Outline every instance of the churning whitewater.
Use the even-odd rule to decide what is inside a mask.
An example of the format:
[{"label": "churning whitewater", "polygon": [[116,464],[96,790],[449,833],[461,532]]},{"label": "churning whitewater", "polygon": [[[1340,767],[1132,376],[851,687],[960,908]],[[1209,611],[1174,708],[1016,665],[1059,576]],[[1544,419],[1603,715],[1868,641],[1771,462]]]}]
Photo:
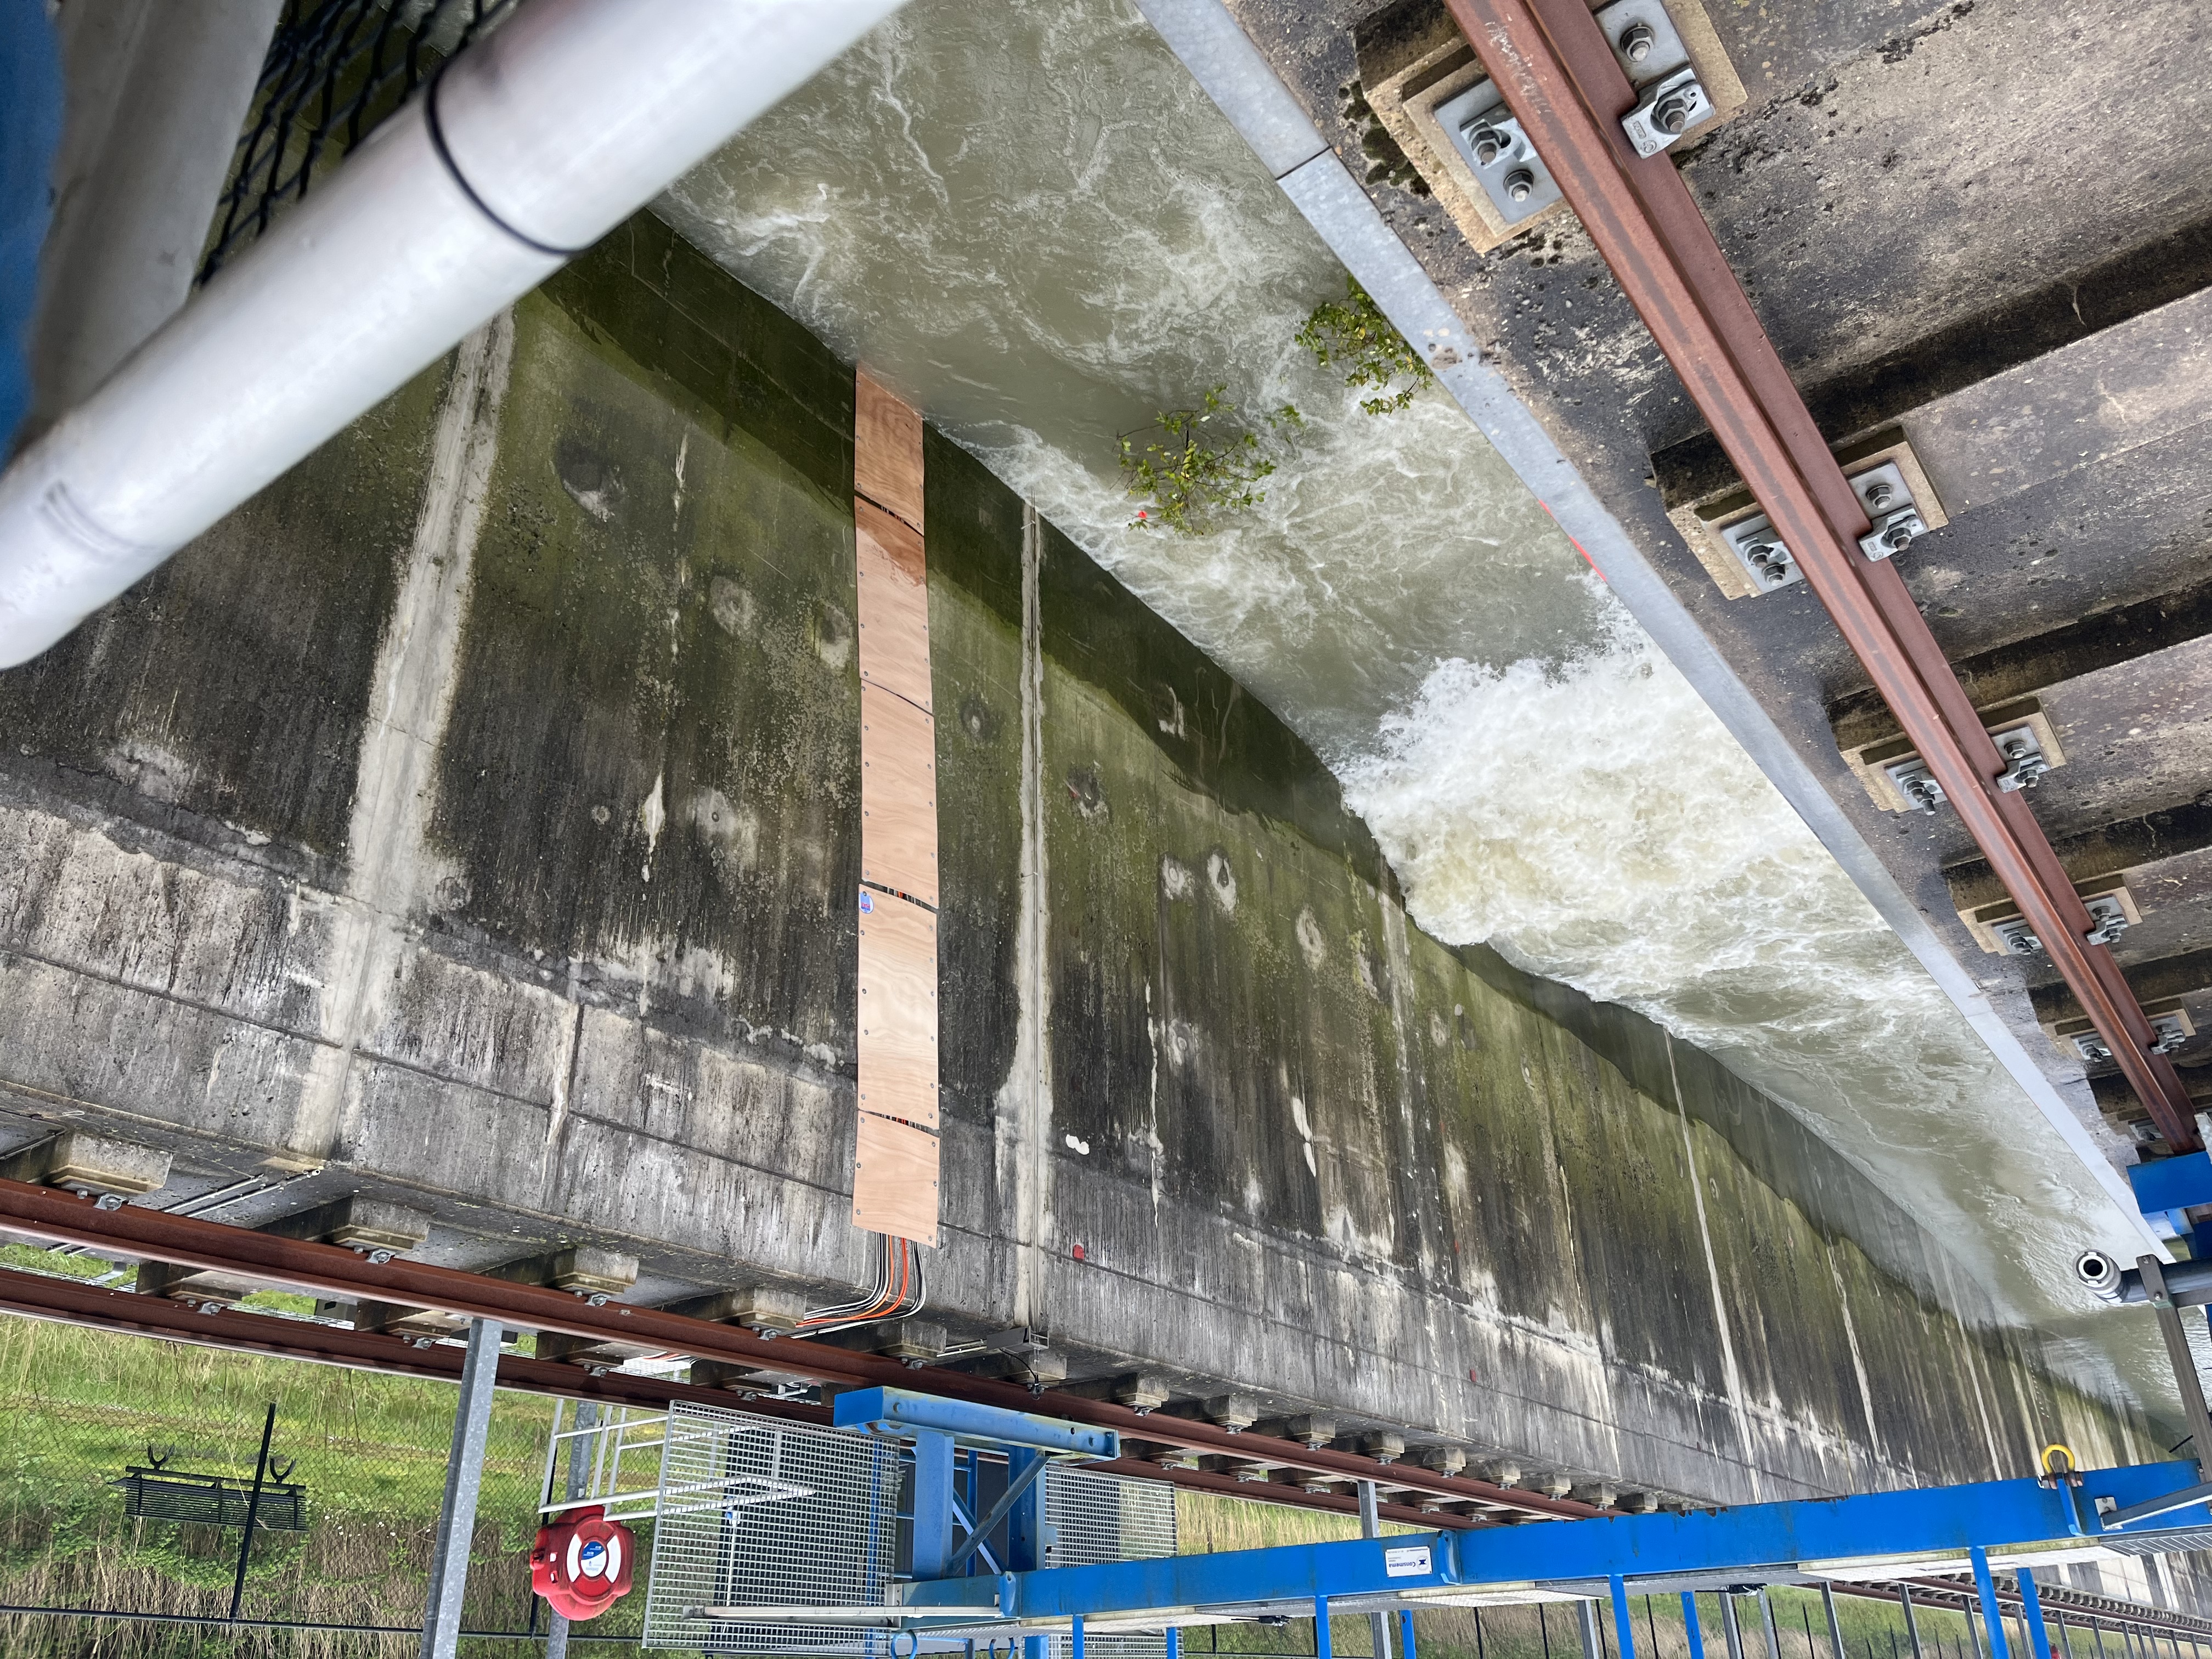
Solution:
[{"label": "churning whitewater", "polygon": [[[1297,729],[1331,763],[1389,854],[1422,925],[1448,942],[1489,941],[1523,966],[1647,1013],[1776,1094],[1946,1237],[2007,1310],[2068,1329],[2067,1259],[2082,1243],[2128,1246],[2108,1201],[1846,878],[1444,393],[1431,388],[1402,412],[1373,416],[1292,338],[1315,304],[1343,295],[1344,273],[1146,24],[1118,0],[920,0],[668,196],[660,211],[737,275],[905,393]],[[1199,538],[1132,526],[1115,440],[1215,387],[1247,409],[1295,404],[1306,420],[1258,507]]]}]

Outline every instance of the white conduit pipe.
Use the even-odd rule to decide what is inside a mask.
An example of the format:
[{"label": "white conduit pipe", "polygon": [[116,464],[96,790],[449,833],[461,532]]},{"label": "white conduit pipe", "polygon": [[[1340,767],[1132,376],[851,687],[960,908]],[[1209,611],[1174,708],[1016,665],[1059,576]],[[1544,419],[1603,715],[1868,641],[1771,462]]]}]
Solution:
[{"label": "white conduit pipe", "polygon": [[0,669],[30,659],[602,236],[817,71],[899,5],[902,0],[532,0],[364,143],[328,185],[295,207],[0,477]]}]

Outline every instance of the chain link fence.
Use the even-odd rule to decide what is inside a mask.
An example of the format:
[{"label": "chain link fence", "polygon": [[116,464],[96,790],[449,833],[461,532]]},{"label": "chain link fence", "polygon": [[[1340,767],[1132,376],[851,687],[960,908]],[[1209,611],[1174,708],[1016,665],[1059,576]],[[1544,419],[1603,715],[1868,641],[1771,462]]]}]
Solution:
[{"label": "chain link fence", "polygon": [[[442,1498],[456,1395],[452,1384],[206,1348],[13,1316],[0,1316],[0,1652],[13,1659],[258,1656],[415,1656],[419,1645],[433,1535]],[[527,1571],[553,1401],[502,1390],[496,1397],[471,1553],[464,1627],[520,1634],[544,1626]],[[270,1404],[276,1406],[270,1464],[294,1492],[299,1529],[282,1507],[253,1531],[236,1626],[228,1626],[245,1530],[240,1494],[250,1492]],[[149,1471],[169,1505],[209,1505],[183,1489],[219,1492],[214,1519],[160,1519],[131,1491],[131,1469]],[[618,1607],[576,1636],[629,1635],[625,1647],[576,1646],[577,1653],[635,1651],[637,1618]],[[465,1653],[531,1653],[529,1643],[475,1638]],[[32,1266],[48,1253],[7,1248],[8,1266]]]}]

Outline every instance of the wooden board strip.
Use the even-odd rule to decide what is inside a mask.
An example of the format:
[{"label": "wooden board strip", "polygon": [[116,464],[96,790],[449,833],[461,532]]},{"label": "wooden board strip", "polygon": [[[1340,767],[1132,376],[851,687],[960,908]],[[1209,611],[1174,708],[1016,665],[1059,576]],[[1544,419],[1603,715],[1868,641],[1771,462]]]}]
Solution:
[{"label": "wooden board strip", "polygon": [[854,483],[856,493],[901,519],[918,532],[924,531],[922,422],[919,413],[861,372],[855,374],[856,407]]},{"label": "wooden board strip", "polygon": [[939,1244],[939,1144],[936,1134],[862,1110],[858,1116],[853,1188],[853,1220],[856,1226],[932,1247]]},{"label": "wooden board strip", "polygon": [[931,912],[907,901],[864,889],[860,890],[858,1065],[860,1105],[863,1110],[905,1120],[934,1130],[939,1121],[938,918]]},{"label": "wooden board strip", "polygon": [[939,902],[938,838],[933,718],[907,701],[873,685],[862,684],[862,880],[892,890],[935,908]]},{"label": "wooden board strip", "polygon": [[939,1210],[938,851],[927,562],[924,538],[922,424],[919,414],[862,374],[856,375],[854,504],[859,623],[858,661],[862,684],[862,848],[864,880],[902,895],[859,889],[858,1115],[852,1215],[855,1225],[935,1247]]},{"label": "wooden board strip", "polygon": [[933,712],[926,565],[922,538],[910,526],[866,501],[855,500],[859,625],[858,653],[861,678],[903,697],[923,710]]}]

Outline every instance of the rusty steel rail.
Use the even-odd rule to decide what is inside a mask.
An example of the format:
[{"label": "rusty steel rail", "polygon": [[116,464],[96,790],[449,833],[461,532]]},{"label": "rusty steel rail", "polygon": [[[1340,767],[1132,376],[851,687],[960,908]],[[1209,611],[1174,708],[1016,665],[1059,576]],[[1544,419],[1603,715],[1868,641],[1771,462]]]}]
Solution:
[{"label": "rusty steel rail", "polygon": [[[0,1310],[85,1327],[236,1352],[459,1383],[465,1356],[462,1347],[262,1313],[206,1312],[179,1302],[9,1268],[0,1268]],[[570,1363],[501,1354],[497,1364],[497,1387],[520,1392],[658,1408],[680,1401],[826,1427],[832,1418],[828,1407],[766,1398],[737,1399],[729,1390]],[[1357,1515],[1358,1498],[1347,1492],[1313,1492],[1273,1482],[1241,1481],[1232,1475],[1200,1470],[1165,1468],[1134,1457],[1085,1465],[1088,1470],[1212,1493],[1328,1512]],[[1416,1526],[1462,1529],[1497,1523],[1385,1500],[1379,1505],[1383,1518]]]},{"label": "rusty steel rail", "polygon": [[[262,1313],[204,1312],[181,1303],[15,1269],[0,1268],[0,1310],[89,1328],[312,1363],[459,1383],[465,1355],[459,1346],[370,1333]],[[734,1401],[729,1391],[656,1377],[502,1353],[498,1361],[497,1386],[514,1391],[653,1407],[688,1401],[817,1425],[828,1425],[832,1413],[824,1407],[763,1398]],[[1313,1492],[1274,1482],[1246,1482],[1223,1472],[1164,1468],[1135,1458],[1086,1465],[1089,1469],[1217,1495],[1332,1513],[1356,1515],[1358,1499],[1349,1493]],[[2212,1619],[2120,1601],[2051,1584],[2039,1587],[2045,1608],[2203,1639],[2212,1637]],[[1420,1528],[1468,1529],[1498,1522],[1385,1501],[1379,1505],[1382,1519]],[[1972,1584],[1917,1577],[1906,1581],[1920,1603],[1963,1610],[1976,1600]],[[1837,1583],[1838,1593],[1897,1601],[1894,1584]],[[2016,1611],[2020,1595],[2000,1580],[1999,1599]],[[927,1374],[908,1376],[927,1387]]]},{"label": "rusty steel rail", "polygon": [[2021,795],[1994,787],[2006,765],[1892,562],[1865,559],[1856,544],[1871,526],[1668,154],[1639,158],[1618,125],[1636,99],[1583,0],[1447,0],[1447,5],[1626,295],[1859,659],[2175,1152],[2197,1149],[2192,1104],[2108,949],[2086,942],[2094,923]]},{"label": "rusty steel rail", "polygon": [[[0,1311],[219,1349],[458,1383],[465,1360],[462,1348],[261,1313],[202,1312],[185,1304],[33,1273],[0,1267]],[[728,1391],[655,1377],[502,1353],[498,1361],[498,1387],[520,1392],[652,1407],[689,1401],[817,1425],[828,1425],[832,1413],[824,1407],[761,1398],[735,1401]],[[1088,1469],[1220,1496],[1350,1516],[1357,1514],[1358,1498],[1347,1493],[1315,1493],[1278,1483],[1243,1481],[1225,1473],[1164,1468],[1134,1458],[1086,1465]],[[2212,1637],[2212,1620],[2046,1584],[2039,1587],[2045,1609],[2203,1640]],[[1379,1505],[1382,1519],[1424,1528],[1474,1528],[1498,1522],[1385,1501]],[[1977,1601],[1972,1583],[1917,1577],[1906,1581],[1919,1604],[1962,1611]],[[1894,1583],[1838,1583],[1837,1593],[1893,1601],[1899,1599]],[[1999,1580],[2000,1601],[2017,1613],[2020,1594]]]},{"label": "rusty steel rail", "polygon": [[1548,1519],[1600,1514],[1594,1505],[1267,1436],[1060,1393],[1034,1395],[1024,1385],[936,1368],[910,1369],[903,1361],[798,1338],[766,1339],[738,1326],[714,1323],[661,1310],[611,1303],[597,1307],[567,1291],[397,1259],[379,1265],[342,1246],[293,1240],[131,1204],[101,1211],[92,1199],[55,1189],[0,1179],[0,1231],[134,1259],[153,1259],[332,1297],[369,1299],[593,1340],[619,1342],[849,1387],[904,1388],[1115,1429],[1128,1441],[1307,1472],[1336,1480],[1376,1482],[1445,1500]]}]

